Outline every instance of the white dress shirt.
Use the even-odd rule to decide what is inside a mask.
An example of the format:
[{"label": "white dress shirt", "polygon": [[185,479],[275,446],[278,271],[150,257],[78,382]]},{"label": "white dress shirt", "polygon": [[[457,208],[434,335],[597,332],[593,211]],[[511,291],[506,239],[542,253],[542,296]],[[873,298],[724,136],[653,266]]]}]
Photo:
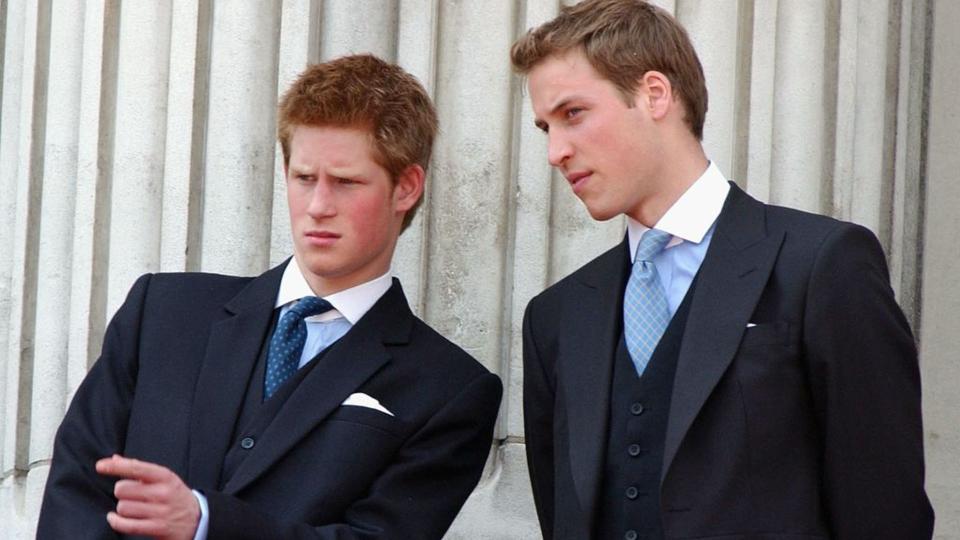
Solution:
[{"label": "white dress shirt", "polygon": [[[380,277],[322,298],[335,308],[330,311],[305,318],[307,329],[307,336],[298,367],[303,366],[318,353],[344,335],[386,292],[392,284],[391,274],[389,271]],[[315,296],[294,258],[284,270],[274,308],[281,308],[279,315],[280,319],[302,297]]]},{"label": "white dress shirt", "polygon": [[[673,235],[664,250],[657,254],[653,259],[666,295],[671,316],[675,313],[686,294],[704,258],[712,237],[716,221],[730,189],[729,183],[716,165],[711,161],[706,170],[667,211],[653,228]],[[638,244],[643,233],[649,230],[646,226],[628,216],[628,238],[631,262],[635,258]]]}]

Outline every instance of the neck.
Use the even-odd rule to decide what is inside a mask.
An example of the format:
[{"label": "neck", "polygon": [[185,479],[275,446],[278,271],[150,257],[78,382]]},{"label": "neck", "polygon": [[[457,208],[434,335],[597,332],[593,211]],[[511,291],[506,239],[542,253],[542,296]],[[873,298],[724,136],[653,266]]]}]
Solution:
[{"label": "neck", "polygon": [[307,283],[315,295],[322,297],[326,297],[371,281],[382,276],[388,272],[390,267],[390,259],[387,259],[386,264],[379,265],[365,269],[360,273],[351,273],[343,276],[327,275],[321,276],[309,271],[294,257]]},{"label": "neck", "polygon": [[652,229],[656,224],[676,202],[702,175],[706,170],[709,164],[704,152],[698,141],[694,140],[696,144],[693,148],[685,148],[678,152],[673,152],[663,158],[663,163],[668,164],[661,175],[656,189],[634,209],[628,212],[628,216]]}]

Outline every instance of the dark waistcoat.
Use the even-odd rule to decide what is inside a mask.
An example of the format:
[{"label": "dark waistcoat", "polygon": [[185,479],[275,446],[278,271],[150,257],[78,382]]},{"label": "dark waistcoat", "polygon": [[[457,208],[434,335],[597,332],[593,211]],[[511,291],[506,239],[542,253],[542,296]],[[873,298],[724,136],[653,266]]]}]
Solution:
[{"label": "dark waistcoat", "polygon": [[659,490],[663,458],[663,450],[675,371],[690,304],[696,284],[695,279],[653,353],[643,375],[639,377],[627,351],[622,331],[615,357],[610,402],[610,427],[608,433],[607,449],[597,526],[597,539],[658,540],[663,538],[660,510]]},{"label": "dark waistcoat", "polygon": [[267,352],[269,348],[269,341],[277,324],[277,317],[275,313],[272,327],[266,342],[262,345],[258,360],[249,380],[243,403],[235,424],[231,444],[225,457],[220,476],[219,487],[223,488],[259,441],[260,437],[277,415],[286,401],[300,383],[332,346],[328,346],[297,371],[292,377],[281,385],[268,400],[263,399]]}]

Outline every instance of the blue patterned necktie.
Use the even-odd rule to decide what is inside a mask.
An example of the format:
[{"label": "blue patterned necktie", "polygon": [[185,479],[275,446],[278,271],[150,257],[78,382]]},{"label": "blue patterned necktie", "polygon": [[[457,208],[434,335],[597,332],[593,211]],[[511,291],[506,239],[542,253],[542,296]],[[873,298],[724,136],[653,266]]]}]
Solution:
[{"label": "blue patterned necktie", "polygon": [[638,245],[630,276],[624,294],[624,330],[627,349],[635,366],[638,376],[642,375],[656,347],[670,320],[670,314],[666,296],[655,265],[651,259],[664,248],[671,238],[671,234],[651,228],[644,233]]},{"label": "blue patterned necktie", "polygon": [[308,296],[301,299],[282,316],[270,340],[264,386],[264,400],[268,399],[283,383],[296,373],[307,335],[305,318],[314,315],[326,312],[334,308],[329,302],[318,297]]}]

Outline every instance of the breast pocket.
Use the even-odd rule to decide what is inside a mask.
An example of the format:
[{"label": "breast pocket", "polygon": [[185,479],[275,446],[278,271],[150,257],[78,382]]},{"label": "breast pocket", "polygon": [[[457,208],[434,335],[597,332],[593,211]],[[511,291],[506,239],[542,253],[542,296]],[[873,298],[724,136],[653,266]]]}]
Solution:
[{"label": "breast pocket", "polygon": [[318,461],[349,463],[358,463],[374,465],[389,461],[405,439],[410,426],[400,419],[369,408],[354,406],[341,406],[323,421],[309,441],[310,453]]},{"label": "breast pocket", "polygon": [[753,326],[748,326],[745,330],[740,346],[740,351],[761,348],[767,348],[773,346],[779,346],[788,347],[791,342],[791,324],[785,321],[777,321],[779,322],[762,323],[758,323]]},{"label": "breast pocket", "polygon": [[400,436],[404,433],[407,427],[406,423],[397,417],[368,407],[353,405],[342,405],[328,417],[326,421],[331,422],[343,422],[382,431],[391,435]]},{"label": "breast pocket", "polygon": [[748,387],[760,384],[765,390],[777,388],[781,385],[798,383],[802,381],[802,368],[799,356],[799,342],[795,326],[785,320],[767,323],[760,323],[745,329],[734,360],[735,371],[741,383]]}]

